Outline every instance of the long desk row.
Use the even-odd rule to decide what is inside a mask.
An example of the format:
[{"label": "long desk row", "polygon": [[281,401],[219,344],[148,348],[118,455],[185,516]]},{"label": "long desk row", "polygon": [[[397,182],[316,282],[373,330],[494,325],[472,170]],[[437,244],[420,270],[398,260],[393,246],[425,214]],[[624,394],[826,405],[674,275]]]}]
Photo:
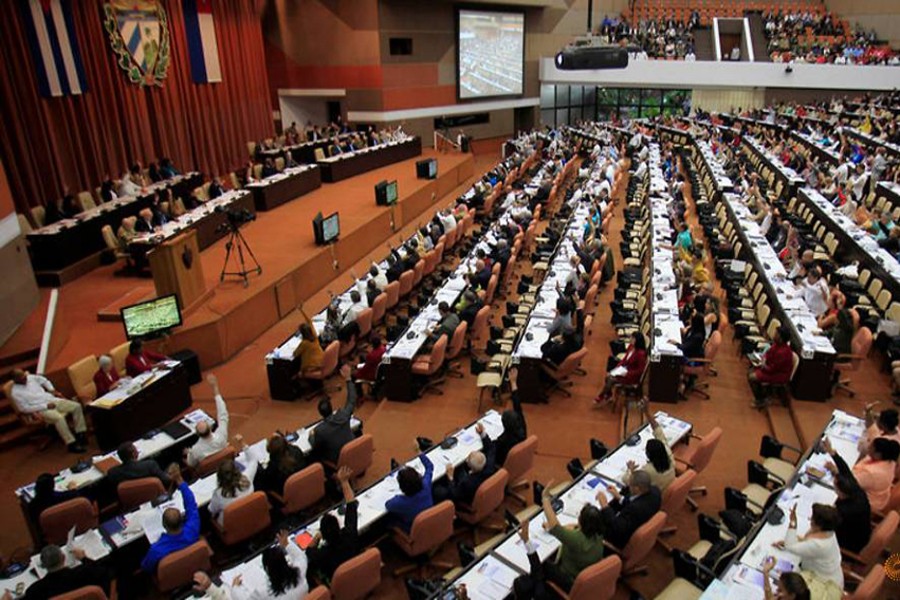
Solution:
[{"label": "long desk row", "polygon": [[315,164],[317,160],[315,154],[317,150],[327,151],[328,147],[332,145],[335,137],[341,142],[346,141],[354,135],[353,133],[345,133],[335,136],[325,137],[318,139],[291,145],[268,149],[261,149],[257,150],[256,155],[258,159],[275,158],[282,156],[289,152],[295,161],[302,164]]},{"label": "long desk row", "polygon": [[[742,147],[752,163],[760,170],[760,175],[768,179],[769,184],[778,197],[786,193],[788,198],[794,196],[798,188],[806,184],[805,180],[792,169],[782,164],[781,160],[751,136],[745,134],[742,138]],[[764,165],[765,169],[759,169],[760,164]],[[772,173],[768,178],[766,172]]]},{"label": "long desk row", "polygon": [[261,180],[248,183],[245,188],[253,193],[254,204],[257,211],[267,211],[321,187],[321,171],[317,165],[305,165],[303,166],[289,168],[280,173]]},{"label": "long desk row", "polygon": [[887,156],[894,160],[900,160],[900,146],[877,138],[865,133],[854,127],[845,127],[839,129],[840,133],[845,136],[852,139],[873,151],[879,147],[884,149]]},{"label": "long desk row", "polygon": [[674,270],[677,254],[672,245],[676,234],[670,218],[669,207],[673,200],[667,190],[661,167],[659,146],[655,143],[650,145],[648,175],[650,183],[646,197],[649,221],[649,277],[646,301],[649,305],[650,325],[650,335],[648,341],[649,358],[648,391],[650,402],[677,402],[684,355],[678,345],[682,342],[680,314],[678,306],[677,281]]},{"label": "long desk row", "polygon": [[32,264],[35,270],[59,270],[72,265],[104,249],[106,245],[100,231],[106,225],[110,225],[114,231],[119,227],[123,218],[137,214],[140,210],[150,205],[155,194],[164,189],[170,189],[174,197],[181,197],[189,194],[195,188],[202,184],[201,173],[193,172],[147,186],[142,195],[130,197],[121,197],[83,212],[71,219],[65,219],[30,232],[27,236],[29,242]]},{"label": "long desk row", "polygon": [[129,242],[128,251],[135,257],[142,257],[159,245],[187,231],[196,230],[198,246],[201,250],[207,248],[228,233],[220,227],[228,220],[227,212],[232,211],[248,211],[255,214],[253,199],[250,193],[244,190],[231,190],[216,198],[205,202],[192,210],[156,229],[152,232],[139,233]]},{"label": "long desk row", "polygon": [[793,395],[800,399],[825,401],[831,394],[831,375],[836,354],[829,340],[818,329],[816,318],[807,307],[796,286],[787,278],[788,274],[774,250],[760,230],[759,226],[753,219],[748,208],[734,194],[725,194],[722,204],[745,250],[738,258],[749,261],[766,290],[773,316],[777,316],[783,325],[787,325],[792,333],[792,346],[800,354],[800,364],[793,380]]},{"label": "long desk row", "polygon": [[[514,581],[517,577],[530,573],[530,565],[525,547],[517,532],[512,532],[497,544],[490,552],[466,567],[456,579],[446,583],[445,588],[433,596],[431,600],[446,598],[446,594],[464,585],[469,600],[502,600],[512,594]],[[633,461],[639,466],[646,464],[645,444],[653,435],[650,424],[644,424],[628,441],[622,443],[568,486],[557,498],[562,501],[562,508],[557,517],[564,527],[576,524],[582,508],[587,504],[594,504],[597,494],[611,484],[621,487],[626,483],[629,462]],[[560,549],[560,542],[544,530],[545,515],[541,511],[528,521],[529,536],[541,561],[545,562]],[[658,411],[656,418],[663,430],[670,447],[685,440],[691,432],[691,424]]]},{"label": "long desk row", "polygon": [[879,246],[876,240],[826,199],[817,191],[811,188],[801,188],[797,196],[799,205],[808,206],[818,218],[837,239],[844,250],[840,253],[844,259],[840,262],[858,261],[861,269],[866,268],[879,278],[895,298],[900,298],[900,264],[892,254]]},{"label": "long desk row", "polygon": [[[137,561],[148,546],[157,540],[162,533],[162,514],[167,508],[174,507],[183,511],[184,507],[181,491],[177,489],[167,501],[156,505],[148,502],[127,514],[111,518],[101,523],[99,527],[76,536],[66,545],[68,565],[77,565],[78,561],[71,553],[72,548],[79,548],[85,551],[87,557],[95,561],[107,561],[116,565],[118,573],[134,571],[135,564],[130,561]],[[22,592],[46,573],[40,565],[40,554],[35,554],[30,561],[30,568],[5,581],[4,585]],[[208,505],[217,486],[217,475],[213,473],[189,485],[200,510]],[[235,459],[242,470],[252,454],[262,465],[268,462],[265,438],[239,452]],[[320,420],[288,433],[293,439],[289,442],[307,455],[311,452],[310,434],[320,424]],[[212,421],[203,411],[198,410],[186,415],[180,423],[195,436],[196,424],[203,420]],[[358,432],[362,426],[361,421],[354,416],[351,420],[351,428]],[[166,445],[165,438],[156,440],[156,445]],[[141,453],[142,458],[148,457]]]},{"label": "long desk row", "polygon": [[417,136],[398,141],[394,141],[346,153],[336,155],[317,161],[321,174],[322,181],[331,183],[340,181],[364,172],[369,171],[418,156],[422,153],[421,139]]},{"label": "long desk row", "polygon": [[[479,418],[445,437],[455,439],[457,443],[454,447],[447,449],[438,444],[423,452],[434,466],[433,481],[439,481],[444,478],[446,465],[460,466],[470,453],[482,449],[482,440],[475,430],[478,423],[483,425],[486,435],[495,440],[504,431],[499,412],[491,410]],[[387,515],[385,503],[400,492],[397,476],[399,469],[408,466],[423,474],[426,467],[417,455],[365,488],[354,493],[358,502],[358,532],[368,539],[374,537],[367,534],[380,525]],[[223,583],[230,584],[236,576],[241,576],[244,586],[257,589],[266,589],[267,579],[262,566],[262,552],[258,552],[221,574]],[[326,514],[334,515],[342,526],[344,518],[341,503],[331,507],[292,531],[289,544],[296,544],[296,537],[301,534],[315,535],[319,530],[320,519]]]},{"label": "long desk row", "polygon": [[[787,516],[794,506],[797,510],[797,534],[801,536],[807,532],[813,504],[817,503],[833,505],[837,497],[834,490],[833,476],[824,466],[832,459],[818,449],[820,439],[828,437],[834,450],[849,465],[855,464],[859,457],[858,440],[866,434],[864,420],[836,409],[822,434],[800,460],[797,469],[776,500],[745,539],[743,547],[719,579],[713,581],[703,594],[702,599],[707,600],[730,598],[738,598],[750,600],[763,600],[762,567],[765,560],[771,556],[775,558],[779,567],[789,570],[797,570],[800,565],[800,556],[774,546],[775,542],[784,540],[788,524]],[[783,517],[779,520],[768,518],[769,514],[777,510],[782,511]],[[825,473],[823,477],[818,477],[818,473]]]}]

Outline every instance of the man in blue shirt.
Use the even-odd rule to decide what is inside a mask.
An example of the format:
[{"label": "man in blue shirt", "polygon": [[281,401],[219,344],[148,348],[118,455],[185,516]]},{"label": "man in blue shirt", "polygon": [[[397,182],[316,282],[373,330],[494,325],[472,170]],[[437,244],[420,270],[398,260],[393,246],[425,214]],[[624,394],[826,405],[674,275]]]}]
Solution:
[{"label": "man in blue shirt", "polygon": [[141,563],[142,570],[149,573],[155,573],[159,561],[168,555],[183,549],[197,542],[200,536],[200,519],[197,505],[194,495],[187,483],[183,479],[179,468],[175,467],[170,469],[169,476],[181,492],[184,508],[184,515],[176,508],[169,508],[165,510],[162,517],[165,533],[152,545]]},{"label": "man in blue shirt", "polygon": [[433,464],[425,454],[420,454],[419,459],[425,467],[424,476],[420,476],[416,470],[411,467],[403,467],[397,474],[398,483],[402,493],[395,496],[386,502],[386,511],[393,516],[393,524],[401,528],[404,532],[408,533],[416,516],[433,505],[432,488]]}]

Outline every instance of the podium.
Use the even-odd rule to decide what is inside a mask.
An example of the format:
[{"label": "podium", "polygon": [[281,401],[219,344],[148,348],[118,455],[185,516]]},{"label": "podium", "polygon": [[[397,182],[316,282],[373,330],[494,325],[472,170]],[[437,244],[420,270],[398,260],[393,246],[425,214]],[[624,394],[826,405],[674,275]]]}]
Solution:
[{"label": "podium", "polygon": [[189,230],[159,245],[148,254],[149,264],[158,296],[173,294],[177,295],[182,312],[187,313],[211,294],[207,289],[201,262],[196,230]]}]

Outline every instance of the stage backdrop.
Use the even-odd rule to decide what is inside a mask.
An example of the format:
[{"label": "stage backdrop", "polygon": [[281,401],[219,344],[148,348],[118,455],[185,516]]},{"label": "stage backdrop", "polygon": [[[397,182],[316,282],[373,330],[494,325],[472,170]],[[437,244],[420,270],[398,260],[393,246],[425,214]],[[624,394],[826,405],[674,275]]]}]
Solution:
[{"label": "stage backdrop", "polygon": [[103,24],[103,4],[100,0],[71,0],[71,23],[82,60],[86,92],[45,99],[39,92],[37,73],[30,46],[28,26],[20,5],[28,0],[0,1],[0,160],[5,163],[17,211],[27,213],[29,207],[61,194],[65,187],[74,192],[97,187],[107,173],[116,177],[136,160],[145,164],[161,156],[169,156],[181,170],[198,169],[209,175],[231,171],[247,159],[246,142],[274,135],[258,3],[254,0],[216,0],[211,3],[221,67],[221,83],[193,83],[182,0],[161,0],[168,16],[171,63],[161,87],[134,85],[117,63]]}]

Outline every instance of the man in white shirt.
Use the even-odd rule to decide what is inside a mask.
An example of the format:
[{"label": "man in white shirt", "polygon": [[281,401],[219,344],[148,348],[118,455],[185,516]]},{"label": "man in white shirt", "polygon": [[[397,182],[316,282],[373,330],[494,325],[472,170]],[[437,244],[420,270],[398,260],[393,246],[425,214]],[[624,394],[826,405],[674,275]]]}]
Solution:
[{"label": "man in white shirt", "polygon": [[373,262],[369,270],[369,273],[372,279],[374,279],[376,287],[379,291],[384,291],[388,284],[389,283],[385,273]]},{"label": "man in white shirt", "polygon": [[834,180],[838,183],[842,185],[846,182],[849,176],[850,164],[849,162],[845,162],[835,168],[832,174]]},{"label": "man in white shirt", "polygon": [[851,186],[855,199],[859,202],[863,201],[865,187],[868,179],[868,172],[865,171],[865,166],[861,163],[856,166],[856,175],[852,177]]},{"label": "man in white shirt", "polygon": [[347,308],[342,317],[340,326],[342,328],[356,321],[360,313],[368,307],[366,298],[357,290],[355,289],[350,292],[351,306]]},{"label": "man in white shirt", "polygon": [[212,388],[215,397],[217,426],[214,432],[207,421],[200,421],[196,427],[196,432],[199,438],[197,442],[186,451],[185,461],[189,467],[195,467],[204,459],[224,449],[228,445],[229,425],[229,413],[225,402],[220,392],[217,377],[213,374],[208,374],[207,381]]},{"label": "man in white shirt", "polygon": [[118,184],[117,193],[120,197],[125,196],[136,196],[140,193],[141,189],[130,177],[128,173],[125,173],[120,180]]},{"label": "man in white shirt", "polygon": [[[66,398],[56,390],[50,381],[43,376],[30,374],[17,368],[13,373],[13,384],[11,390],[11,398],[19,412],[26,414],[36,414],[45,422],[53,425],[71,453],[84,453],[86,438],[85,434],[86,426],[81,404]],[[69,414],[73,416],[75,435],[71,431],[66,419]]]},{"label": "man in white shirt", "polygon": [[817,317],[825,313],[828,308],[827,302],[829,293],[827,284],[821,276],[821,272],[818,267],[810,268],[806,278],[800,284],[801,294],[810,311]]},{"label": "man in white shirt", "polygon": [[457,225],[457,222],[450,209],[446,209],[439,212],[437,216],[443,228],[445,234],[446,234],[456,229]]}]

